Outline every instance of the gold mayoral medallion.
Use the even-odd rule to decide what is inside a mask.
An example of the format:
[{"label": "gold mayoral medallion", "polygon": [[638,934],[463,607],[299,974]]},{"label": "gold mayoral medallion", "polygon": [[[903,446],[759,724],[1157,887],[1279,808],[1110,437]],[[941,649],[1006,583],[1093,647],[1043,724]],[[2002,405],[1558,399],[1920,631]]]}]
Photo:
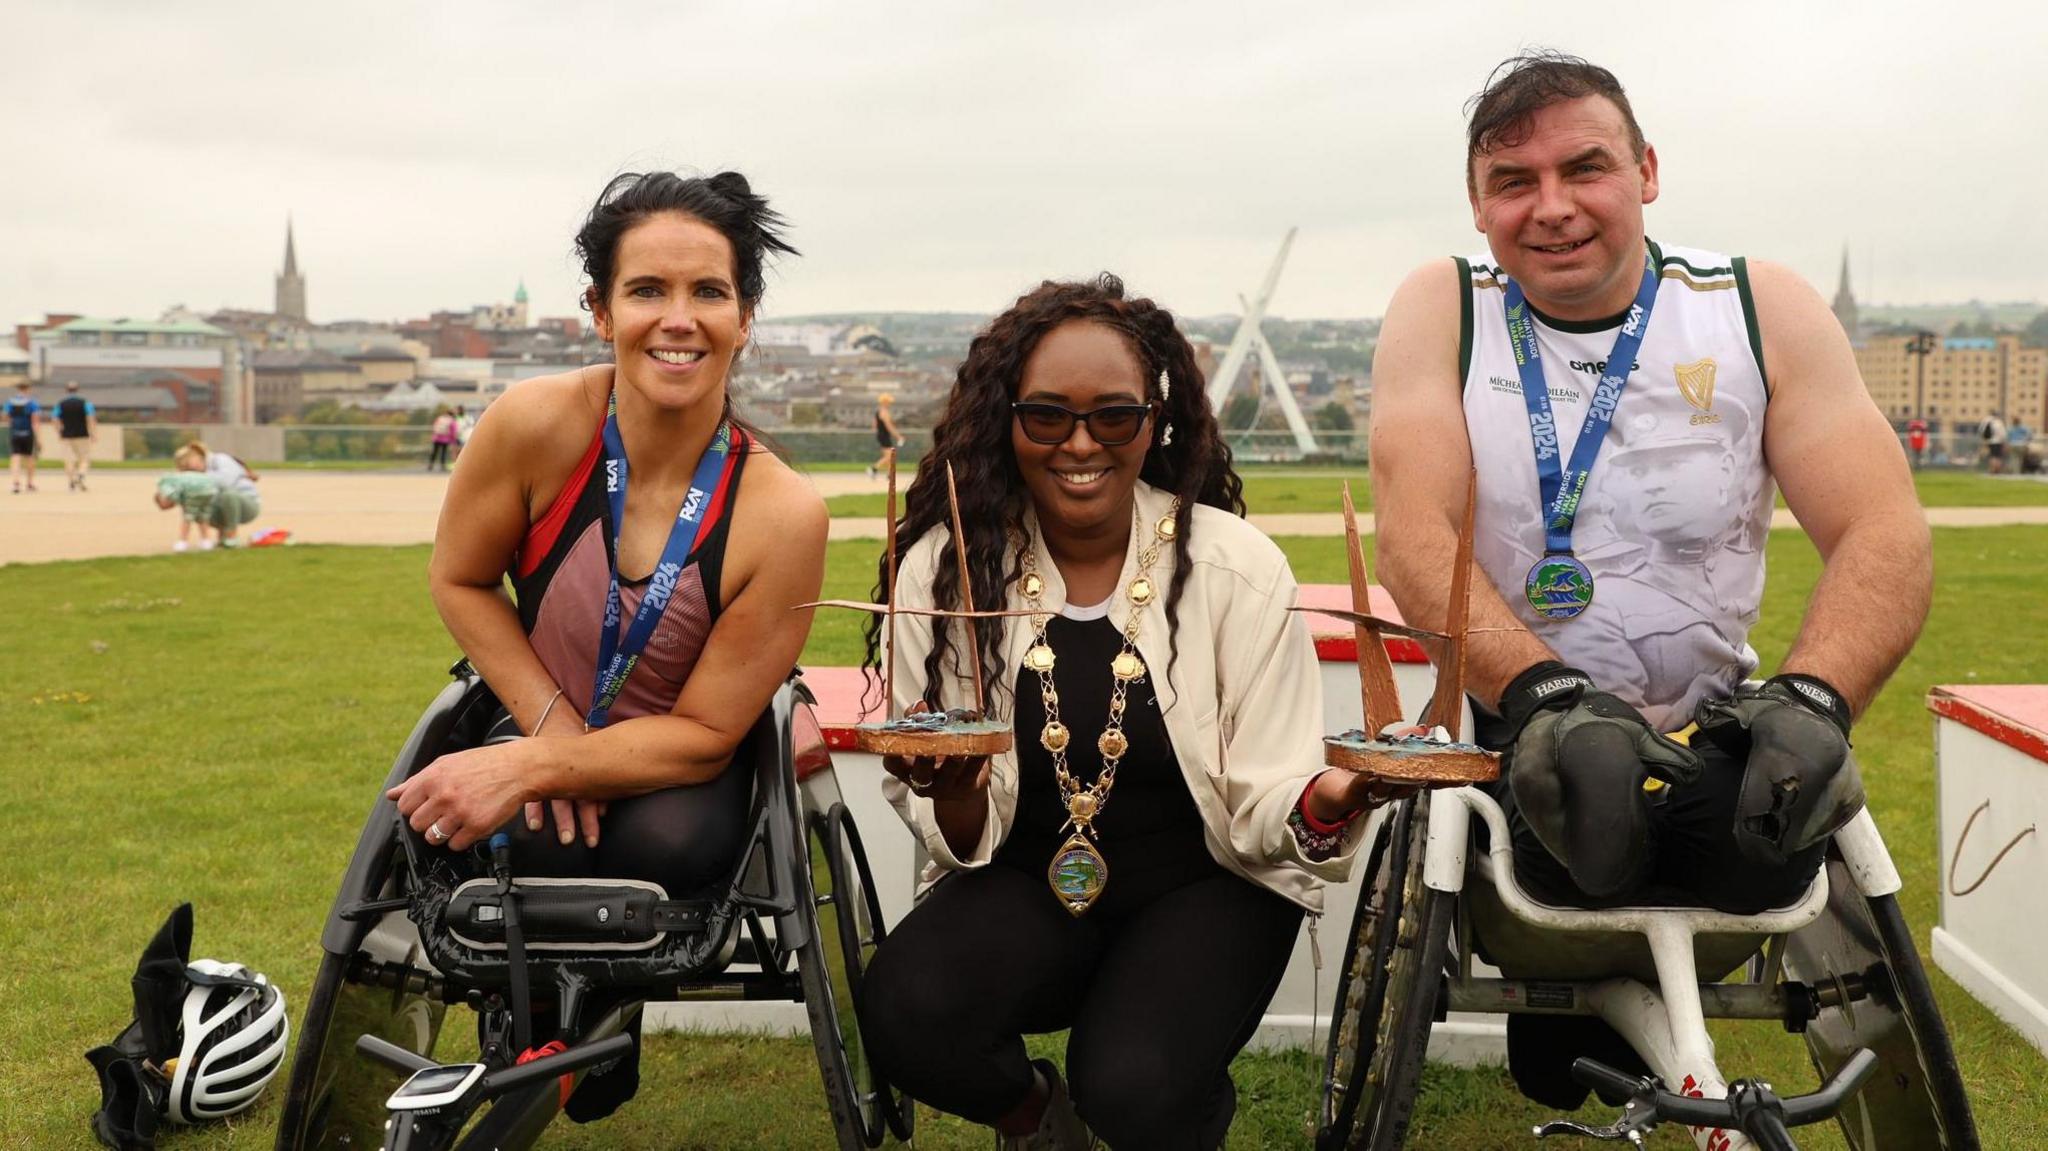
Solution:
[{"label": "gold mayoral medallion", "polygon": [[[1095,743],[1103,762],[1099,776],[1084,789],[1068,768],[1067,751],[1073,735],[1059,714],[1059,697],[1052,673],[1056,660],[1046,634],[1049,615],[1042,602],[1046,582],[1035,568],[1036,546],[1023,547],[1020,589],[1028,603],[1034,639],[1024,658],[1025,666],[1038,674],[1045,714],[1039,742],[1051,754],[1056,777],[1070,815],[1066,825],[1074,830],[1054,854],[1046,872],[1049,885],[1062,906],[1074,916],[1083,915],[1100,897],[1108,883],[1108,862],[1094,841],[1099,835],[1092,824],[1106,804],[1120,760],[1130,748],[1122,727],[1129,685],[1146,675],[1146,666],[1136,647],[1144,608],[1158,594],[1149,574],[1162,544],[1173,540],[1177,525],[1172,511],[1154,524],[1154,539],[1146,542],[1138,555],[1138,573],[1125,590],[1131,606],[1123,631],[1121,649],[1111,662],[1112,690],[1106,722]],[[1137,536],[1141,522],[1133,511],[1133,537]]]}]

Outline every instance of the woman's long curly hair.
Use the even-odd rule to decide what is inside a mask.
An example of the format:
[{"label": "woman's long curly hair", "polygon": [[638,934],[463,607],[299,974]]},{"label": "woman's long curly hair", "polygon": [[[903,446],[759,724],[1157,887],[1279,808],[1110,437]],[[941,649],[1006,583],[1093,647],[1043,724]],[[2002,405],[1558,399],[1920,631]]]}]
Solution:
[{"label": "woman's long curly hair", "polygon": [[[1106,273],[1086,282],[1044,282],[995,319],[972,341],[934,436],[905,498],[894,558],[899,567],[919,538],[936,528],[950,532],[946,465],[955,475],[976,610],[1000,610],[1007,603],[1010,586],[1020,577],[1022,554],[1010,541],[1024,541],[1024,512],[1029,496],[1011,446],[1012,409],[1026,364],[1045,334],[1068,322],[1094,322],[1124,335],[1142,365],[1146,398],[1160,405],[1140,474],[1145,482],[1179,497],[1175,540],[1176,563],[1165,604],[1171,630],[1169,672],[1178,652],[1177,609],[1189,571],[1188,544],[1194,505],[1199,502],[1243,516],[1242,484],[1206,397],[1204,378],[1191,347],[1170,313],[1149,299],[1127,297],[1121,279]],[[1003,628],[985,619],[977,629],[983,678],[992,696],[1007,685],[1002,652]],[[941,550],[933,590],[934,606],[946,611],[958,607],[959,567],[955,547]],[[938,707],[936,687],[955,626],[934,626],[934,644],[925,664],[926,703]],[[865,626],[865,666],[878,668],[882,617],[872,616]],[[875,599],[883,599],[889,556],[879,563]],[[1173,385],[1162,398],[1157,381],[1164,371]],[[1171,425],[1173,443],[1163,445],[1160,432]]]}]

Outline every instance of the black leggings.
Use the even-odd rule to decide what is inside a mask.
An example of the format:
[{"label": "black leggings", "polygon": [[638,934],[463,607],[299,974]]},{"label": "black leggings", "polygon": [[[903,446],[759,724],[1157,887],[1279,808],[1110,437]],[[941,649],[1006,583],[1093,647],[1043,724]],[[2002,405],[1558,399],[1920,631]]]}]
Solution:
[{"label": "black leggings", "polygon": [[1054,900],[1043,875],[999,863],[946,878],[885,940],[864,978],[857,1007],[871,1058],[890,1081],[929,1105],[988,1125],[1014,1109],[1031,1090],[1033,1076],[1021,1035],[1070,1028],[1066,1073],[1077,1109],[1094,1133],[1114,1148],[1220,1148],[1236,1106],[1228,1064],[1253,1035],[1287,965],[1303,914],[1299,906],[1224,870],[1159,895],[1117,919],[1097,911],[1073,918]]},{"label": "black leggings", "polygon": [[427,470],[433,470],[437,464],[444,470],[447,466],[452,445],[444,442],[434,442],[431,446],[430,456],[427,466]]},{"label": "black leggings", "polygon": [[747,764],[735,763],[714,780],[609,802],[607,812],[599,821],[599,846],[586,847],[579,831],[570,844],[560,844],[552,813],[545,814],[541,831],[527,831],[523,811],[505,828],[512,833],[514,875],[553,877],[607,877],[649,880],[661,884],[671,898],[683,898],[726,883],[746,842],[751,791]]}]

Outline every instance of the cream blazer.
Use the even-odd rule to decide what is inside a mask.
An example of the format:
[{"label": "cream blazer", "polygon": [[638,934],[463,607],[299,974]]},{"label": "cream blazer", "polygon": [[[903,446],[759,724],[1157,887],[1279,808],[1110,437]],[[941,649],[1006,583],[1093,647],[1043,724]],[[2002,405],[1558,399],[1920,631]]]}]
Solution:
[{"label": "cream blazer", "polygon": [[[1324,717],[1318,658],[1302,615],[1286,610],[1296,603],[1297,584],[1279,547],[1249,523],[1216,508],[1196,506],[1188,536],[1190,571],[1179,606],[1179,658],[1172,662],[1166,606],[1177,556],[1164,545],[1151,573],[1160,593],[1146,607],[1138,642],[1184,777],[1205,826],[1207,848],[1217,863],[1313,912],[1321,911],[1323,879],[1344,880],[1360,846],[1354,834],[1339,855],[1318,862],[1305,858],[1286,820],[1312,778],[1323,770]],[[936,822],[933,803],[891,776],[883,781],[885,796],[921,841],[931,861],[923,873],[920,892],[948,871],[978,868],[990,863],[1012,824],[1018,800],[1018,763],[1015,749],[993,757],[986,819],[980,840],[964,858],[951,851]],[[972,673],[963,659],[965,622],[899,615],[893,704],[898,715],[920,698],[935,624],[952,629],[937,704],[972,706]],[[949,530],[934,527],[911,549],[898,573],[898,604],[929,608],[940,550],[952,546]],[[978,627],[1002,627],[1005,670],[1012,680],[999,692],[990,684],[991,708],[1000,719],[1012,716],[1015,677],[1034,635],[1027,616],[976,620]],[[1065,602],[1064,582],[1035,529],[1035,516],[1026,508],[1039,570],[1047,585],[1042,601],[1054,611]],[[1172,507],[1171,495],[1141,482],[1136,487],[1139,521],[1145,533]],[[1121,630],[1133,609],[1121,591],[1136,574],[1136,540],[1126,556],[1108,618]],[[1104,716],[1069,716],[1077,740],[1093,740]],[[1036,740],[1037,731],[1017,731],[1016,741]],[[1010,607],[1026,606],[1013,586]],[[1114,861],[1117,845],[1106,841],[1104,851]]]}]

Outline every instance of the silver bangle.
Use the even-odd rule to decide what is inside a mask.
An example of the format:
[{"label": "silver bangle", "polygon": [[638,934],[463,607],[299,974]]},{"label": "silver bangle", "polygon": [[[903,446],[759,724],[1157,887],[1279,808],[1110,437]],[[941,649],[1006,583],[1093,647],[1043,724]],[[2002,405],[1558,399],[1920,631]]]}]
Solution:
[{"label": "silver bangle", "polygon": [[558,688],[544,707],[528,735],[537,735],[543,727],[554,706],[562,697],[564,692]]}]

